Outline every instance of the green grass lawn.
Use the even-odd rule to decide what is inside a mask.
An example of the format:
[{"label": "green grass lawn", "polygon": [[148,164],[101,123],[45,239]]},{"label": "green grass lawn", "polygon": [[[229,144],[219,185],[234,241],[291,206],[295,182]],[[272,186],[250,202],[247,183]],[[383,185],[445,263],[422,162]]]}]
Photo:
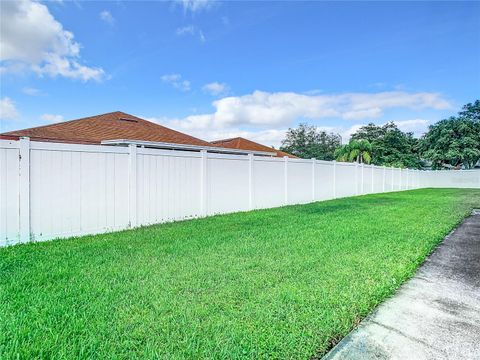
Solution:
[{"label": "green grass lawn", "polygon": [[283,359],[319,357],[410,276],[437,244],[475,207],[480,207],[480,190],[442,189],[426,189],[404,192],[374,195],[214,217],[160,225],[115,233],[42,243],[23,245],[0,249],[0,358],[53,358],[57,359],[100,358],[126,359],[143,358],[279,358]]}]

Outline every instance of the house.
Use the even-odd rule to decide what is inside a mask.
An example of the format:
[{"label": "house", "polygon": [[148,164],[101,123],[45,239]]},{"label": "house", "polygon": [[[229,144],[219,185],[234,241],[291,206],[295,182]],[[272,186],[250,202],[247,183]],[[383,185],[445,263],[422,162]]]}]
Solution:
[{"label": "house", "polygon": [[13,137],[28,137],[33,141],[54,142],[84,144],[100,144],[104,141],[109,140],[121,139],[138,140],[164,143],[185,144],[210,147],[213,146],[208,142],[137,117],[118,111],[99,115],[42,126],[20,130],[3,133],[4,137],[8,136]]},{"label": "house", "polygon": [[298,158],[297,156],[275,149],[261,144],[241,137],[236,137],[234,138],[225,139],[221,140],[211,141],[211,143],[217,146],[220,146],[224,148],[229,148],[233,149],[255,151],[274,152],[276,157],[284,157],[286,156],[290,158]]},{"label": "house", "polygon": [[155,148],[192,151],[206,150],[210,152],[237,154],[247,154],[252,153],[258,156],[277,156],[277,151],[259,144],[255,147],[242,147],[237,148],[229,146],[224,147],[220,144],[211,143],[186,134],[140,118],[123,112],[118,111],[109,113],[37,127],[7,132],[0,134],[0,139],[9,139],[16,140],[22,137],[28,137],[32,141],[98,145],[112,145],[123,146],[131,144],[136,144],[140,146]]}]

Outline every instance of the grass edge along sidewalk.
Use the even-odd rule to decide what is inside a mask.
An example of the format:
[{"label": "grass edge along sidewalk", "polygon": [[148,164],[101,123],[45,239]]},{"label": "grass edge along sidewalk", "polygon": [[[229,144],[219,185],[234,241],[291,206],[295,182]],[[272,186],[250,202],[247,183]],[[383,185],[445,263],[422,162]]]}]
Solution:
[{"label": "grass edge along sidewalk", "polygon": [[418,190],[372,195],[234,214],[153,226],[115,233],[41,243],[21,245],[0,249],[0,358],[222,358],[302,358],[319,357],[346,334],[377,305],[392,294],[417,268],[441,240],[475,207],[480,207],[480,190],[452,189],[423,189]]}]

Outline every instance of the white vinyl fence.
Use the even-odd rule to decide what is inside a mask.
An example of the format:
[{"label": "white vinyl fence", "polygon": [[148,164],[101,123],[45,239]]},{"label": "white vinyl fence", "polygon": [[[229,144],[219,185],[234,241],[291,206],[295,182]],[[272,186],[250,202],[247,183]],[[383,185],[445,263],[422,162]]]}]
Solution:
[{"label": "white vinyl fence", "polygon": [[0,246],[79,235],[99,233],[164,222],[254,209],[267,208],[351,196],[428,187],[465,187],[480,188],[480,171],[424,171],[312,160],[267,157],[248,155],[228,155],[214,153],[143,148],[132,145],[128,147],[31,142],[27,138],[16,141],[0,140]]}]

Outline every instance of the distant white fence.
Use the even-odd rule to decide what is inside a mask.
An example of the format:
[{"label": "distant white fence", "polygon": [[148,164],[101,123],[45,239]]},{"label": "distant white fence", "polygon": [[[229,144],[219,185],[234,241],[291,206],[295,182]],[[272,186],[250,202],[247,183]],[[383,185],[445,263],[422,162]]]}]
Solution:
[{"label": "distant white fence", "polygon": [[123,147],[32,142],[27,139],[16,141],[0,140],[0,246],[25,242],[106,232],[144,225],[246,210],[265,208],[359,195],[429,187],[465,187],[480,188],[480,171],[424,171],[325,161],[266,157],[152,149],[133,146]]}]

